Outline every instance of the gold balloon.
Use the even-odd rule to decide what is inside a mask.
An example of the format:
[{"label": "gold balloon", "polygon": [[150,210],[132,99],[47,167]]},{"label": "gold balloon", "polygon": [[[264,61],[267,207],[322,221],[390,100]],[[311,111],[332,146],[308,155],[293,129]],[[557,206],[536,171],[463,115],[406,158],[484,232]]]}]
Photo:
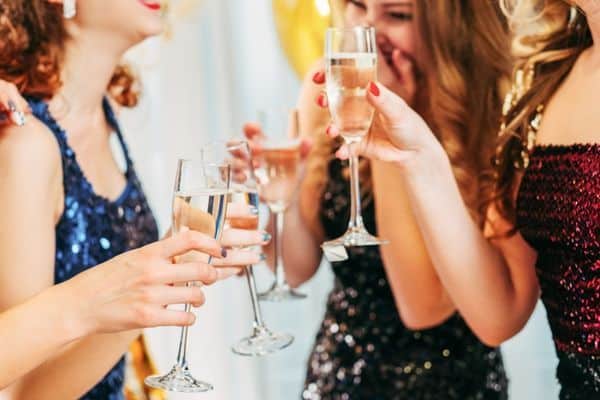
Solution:
[{"label": "gold balloon", "polygon": [[302,77],[306,74],[313,63],[323,56],[325,32],[332,22],[332,8],[329,0],[273,0],[273,10],[277,32],[281,45],[290,64],[298,75]]}]

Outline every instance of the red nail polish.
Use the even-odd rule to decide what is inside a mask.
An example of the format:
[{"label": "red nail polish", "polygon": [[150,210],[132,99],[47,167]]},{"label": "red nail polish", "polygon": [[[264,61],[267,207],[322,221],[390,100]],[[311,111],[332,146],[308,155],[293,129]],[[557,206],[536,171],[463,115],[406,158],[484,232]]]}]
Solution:
[{"label": "red nail polish", "polygon": [[313,82],[317,84],[323,84],[325,79],[324,73],[320,71],[318,72],[316,72],[313,76]]},{"label": "red nail polish", "polygon": [[369,90],[373,95],[377,97],[380,95],[380,91],[378,87],[374,82],[370,82],[369,85]]},{"label": "red nail polish", "polygon": [[326,130],[326,134],[329,135],[330,135],[331,127],[331,125],[329,125]]},{"label": "red nail polish", "polygon": [[325,100],[325,95],[322,93],[318,95],[317,100],[317,104],[321,107],[326,107]]}]

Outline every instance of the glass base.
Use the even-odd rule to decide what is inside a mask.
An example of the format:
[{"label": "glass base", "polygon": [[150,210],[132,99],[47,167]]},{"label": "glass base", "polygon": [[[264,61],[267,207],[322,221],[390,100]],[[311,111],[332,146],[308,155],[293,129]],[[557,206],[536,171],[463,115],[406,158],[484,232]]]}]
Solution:
[{"label": "glass base", "polygon": [[187,367],[182,367],[175,365],[169,373],[163,376],[156,375],[147,377],[144,381],[146,385],[155,388],[173,392],[177,392],[194,393],[211,391],[214,389],[211,384],[197,380],[192,376]]},{"label": "glass base", "polygon": [[243,356],[262,356],[274,353],[281,350],[285,349],[293,343],[294,339],[292,335],[285,333],[278,333],[272,332],[266,328],[256,329],[255,330],[252,336],[242,339],[232,347],[233,353]]},{"label": "glass base", "polygon": [[321,247],[339,247],[337,246],[352,247],[375,246],[389,244],[387,240],[380,239],[370,234],[363,226],[359,228],[351,228],[342,236],[336,239],[323,243]]},{"label": "glass base", "polygon": [[279,285],[275,282],[273,285],[267,292],[261,293],[258,296],[259,300],[275,302],[289,301],[296,300],[301,300],[307,298],[306,294],[299,292],[292,288],[287,284]]}]

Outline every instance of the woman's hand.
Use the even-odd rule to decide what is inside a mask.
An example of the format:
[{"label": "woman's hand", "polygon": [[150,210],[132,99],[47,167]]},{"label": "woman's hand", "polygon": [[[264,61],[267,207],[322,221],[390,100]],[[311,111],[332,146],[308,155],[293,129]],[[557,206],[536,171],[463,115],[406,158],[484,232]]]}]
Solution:
[{"label": "woman's hand", "polygon": [[199,306],[204,303],[205,298],[201,288],[194,286],[177,286],[178,283],[197,281],[207,285],[214,283],[218,277],[216,269],[212,266],[201,262],[173,263],[173,258],[191,251],[203,252],[217,259],[222,259],[226,253],[216,241],[208,236],[197,232],[188,231],[118,256],[81,274],[62,284],[49,289],[62,294],[58,304],[74,304],[78,305],[74,323],[87,334],[116,332],[141,328],[169,325],[176,326],[192,325],[196,317],[191,313],[166,309],[166,305],[189,303]]},{"label": "woman's hand", "polygon": [[26,121],[26,114],[31,113],[27,103],[20,94],[17,88],[14,84],[1,80],[0,81],[0,127],[9,124],[14,124],[18,126],[23,126]]}]

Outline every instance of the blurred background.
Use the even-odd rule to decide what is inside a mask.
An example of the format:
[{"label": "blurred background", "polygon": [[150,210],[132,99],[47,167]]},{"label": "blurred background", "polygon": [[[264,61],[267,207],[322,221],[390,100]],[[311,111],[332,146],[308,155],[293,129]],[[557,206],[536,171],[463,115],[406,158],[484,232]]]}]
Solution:
[{"label": "blurred background", "polygon": [[[169,26],[163,37],[145,42],[128,55],[128,60],[140,75],[144,95],[137,109],[122,112],[123,127],[139,172],[163,232],[169,227],[172,185],[177,157],[211,139],[240,135],[243,122],[256,121],[258,109],[295,105],[302,75],[310,64],[322,54],[323,31],[334,15],[328,0],[169,0],[166,16]],[[238,357],[230,351],[231,344],[250,333],[252,317],[246,279],[235,278],[207,289],[207,305],[197,312],[198,320],[190,333],[190,364],[195,376],[213,383],[216,389],[211,393],[194,395],[171,394],[168,399],[245,400],[283,400],[300,399],[306,363],[317,328],[323,316],[326,296],[332,284],[332,273],[324,262],[319,273],[303,290],[310,295],[303,302],[262,305],[267,324],[272,328],[294,334],[297,339],[292,346],[279,354],[259,359]],[[539,305],[535,315],[522,333],[502,347],[511,384],[511,400],[557,399],[558,390],[554,376],[556,361],[544,310]],[[174,363],[179,333],[177,329],[161,328],[147,331],[151,352],[161,372],[166,372]],[[271,284],[271,274],[263,265],[256,268],[259,290]]]}]

